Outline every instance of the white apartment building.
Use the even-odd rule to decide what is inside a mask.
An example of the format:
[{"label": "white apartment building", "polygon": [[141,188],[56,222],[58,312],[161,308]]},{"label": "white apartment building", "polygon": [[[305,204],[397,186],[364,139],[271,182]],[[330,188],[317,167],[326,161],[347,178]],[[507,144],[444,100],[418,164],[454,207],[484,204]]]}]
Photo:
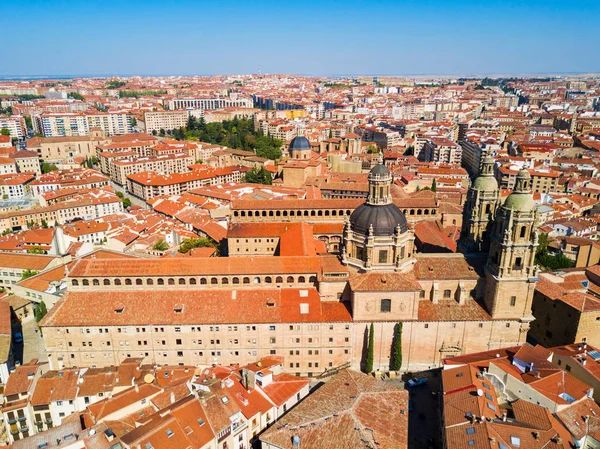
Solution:
[{"label": "white apartment building", "polygon": [[133,132],[130,116],[124,112],[99,112],[95,113],[83,112],[71,112],[69,113],[44,113],[33,116],[33,125],[35,131],[42,134],[46,137],[83,136],[88,136],[91,128],[99,128],[103,131],[105,135],[119,135]]},{"label": "white apartment building", "polygon": [[147,133],[151,133],[154,131],[158,132],[162,129],[165,130],[171,130],[187,126],[188,116],[188,111],[153,111],[144,113],[144,119],[145,129]]},{"label": "white apartment building", "polygon": [[25,121],[23,117],[19,115],[13,115],[11,116],[0,116],[0,129],[5,128],[9,130],[11,138],[15,138],[23,139],[26,134],[26,128]]},{"label": "white apartment building", "polygon": [[168,110],[187,109],[213,110],[228,107],[236,107],[253,108],[253,103],[251,99],[247,98],[234,99],[226,98],[174,98],[168,102]]}]

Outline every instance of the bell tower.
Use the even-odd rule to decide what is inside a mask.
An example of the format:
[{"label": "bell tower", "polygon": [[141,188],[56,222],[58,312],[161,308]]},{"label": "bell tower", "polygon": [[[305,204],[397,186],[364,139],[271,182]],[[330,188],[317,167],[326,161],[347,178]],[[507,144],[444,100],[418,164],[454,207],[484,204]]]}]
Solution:
[{"label": "bell tower", "polygon": [[537,278],[537,267],[535,263],[535,255],[538,244],[538,216],[531,192],[531,176],[527,170],[522,170],[518,173],[514,191],[507,198],[504,204],[499,208],[495,223],[493,224],[487,263],[485,267],[486,281],[485,301],[486,307],[493,318],[520,319],[531,317],[531,304]]},{"label": "bell tower", "polygon": [[483,160],[481,165],[480,174],[475,180],[469,189],[464,209],[464,214],[461,233],[461,238],[459,245],[461,252],[468,253],[486,251],[489,249],[490,235],[493,223],[499,203],[499,188],[493,172],[494,166],[494,159],[490,156],[486,156]]}]

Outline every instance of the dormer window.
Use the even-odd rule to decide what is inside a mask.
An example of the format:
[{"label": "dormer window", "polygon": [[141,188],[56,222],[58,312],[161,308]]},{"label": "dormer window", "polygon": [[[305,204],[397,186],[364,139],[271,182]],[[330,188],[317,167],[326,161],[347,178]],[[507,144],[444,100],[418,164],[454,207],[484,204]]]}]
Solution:
[{"label": "dormer window", "polygon": [[114,312],[117,314],[123,313],[124,309],[124,305],[119,305],[115,307]]}]

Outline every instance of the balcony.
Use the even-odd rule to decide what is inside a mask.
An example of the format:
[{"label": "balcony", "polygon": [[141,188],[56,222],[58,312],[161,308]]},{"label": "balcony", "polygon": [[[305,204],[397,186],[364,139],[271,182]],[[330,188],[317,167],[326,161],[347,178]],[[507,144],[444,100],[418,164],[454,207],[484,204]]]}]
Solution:
[{"label": "balcony", "polygon": [[247,423],[244,421],[238,421],[240,422],[233,423],[232,426],[232,430],[234,434],[241,431],[247,427]]},{"label": "balcony", "polygon": [[20,430],[24,433],[29,431],[29,429],[27,425],[23,425],[25,426],[21,426]]},{"label": "balcony", "polygon": [[18,421],[21,422],[26,421],[27,418],[24,416],[22,417],[18,417]]}]

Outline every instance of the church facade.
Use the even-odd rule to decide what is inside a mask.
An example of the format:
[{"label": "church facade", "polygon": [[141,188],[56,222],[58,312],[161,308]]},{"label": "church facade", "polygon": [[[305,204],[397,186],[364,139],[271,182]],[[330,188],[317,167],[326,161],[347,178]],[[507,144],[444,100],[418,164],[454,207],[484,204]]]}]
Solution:
[{"label": "church facade", "polygon": [[69,272],[69,290],[42,322],[44,339],[52,368],[113,365],[128,357],[144,357],[147,363],[200,365],[248,363],[267,355],[282,355],[288,372],[315,376],[344,365],[359,369],[364,362],[371,323],[374,327],[374,369],[389,370],[393,338],[401,326],[403,370],[415,370],[438,366],[443,358],[524,343],[532,318],[531,303],[536,280],[537,217],[531,193],[531,181],[526,171],[520,172],[514,192],[501,205],[497,185],[485,160],[480,177],[473,182],[465,208],[461,241],[462,254],[418,254],[414,247],[414,236],[402,211],[391,201],[392,174],[379,163],[369,172],[369,198],[346,218],[339,256],[322,252],[315,243],[311,225],[299,223],[278,256],[166,259],[88,260],[75,261]]}]

